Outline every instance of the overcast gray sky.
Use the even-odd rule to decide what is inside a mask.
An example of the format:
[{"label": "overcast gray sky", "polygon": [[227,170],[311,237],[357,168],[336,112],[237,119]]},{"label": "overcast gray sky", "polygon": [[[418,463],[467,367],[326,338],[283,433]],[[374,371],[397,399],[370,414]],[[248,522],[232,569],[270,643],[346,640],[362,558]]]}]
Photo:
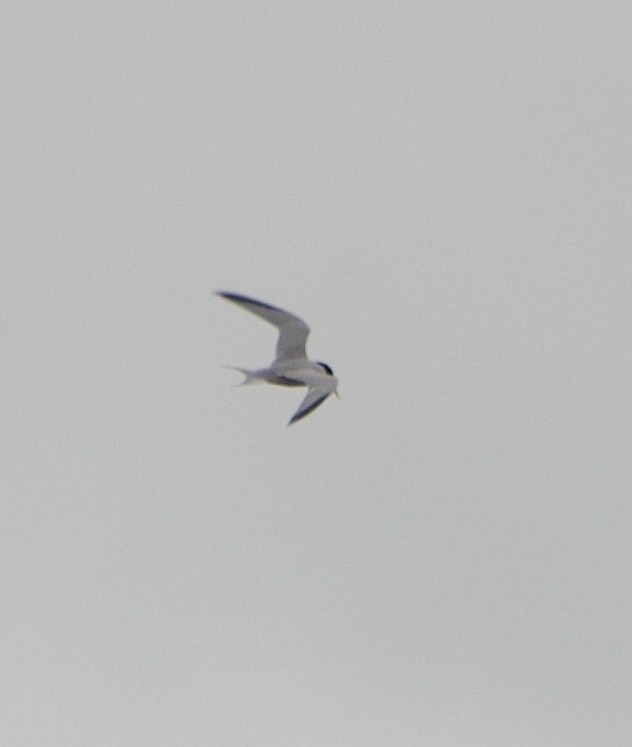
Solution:
[{"label": "overcast gray sky", "polygon": [[[539,746],[632,744],[632,703],[631,230],[631,4],[622,2],[272,2],[9,3],[1,32],[3,244],[0,331],[3,347],[0,742],[7,745]],[[219,288],[248,294],[298,313],[313,327],[307,352],[333,366],[342,395],[287,429],[302,392],[271,387],[231,388],[240,377],[220,364],[259,367],[272,359],[275,330],[211,293]]]}]

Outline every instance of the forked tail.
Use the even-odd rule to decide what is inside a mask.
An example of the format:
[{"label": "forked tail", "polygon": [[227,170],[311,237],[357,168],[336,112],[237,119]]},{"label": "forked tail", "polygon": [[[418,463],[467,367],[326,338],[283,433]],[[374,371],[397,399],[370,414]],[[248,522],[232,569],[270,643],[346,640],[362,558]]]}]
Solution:
[{"label": "forked tail", "polygon": [[264,380],[260,378],[258,374],[259,372],[255,370],[245,369],[244,368],[227,365],[223,365],[223,367],[240,372],[245,377],[243,381],[233,386],[242,386],[250,384],[258,383],[262,383]]}]

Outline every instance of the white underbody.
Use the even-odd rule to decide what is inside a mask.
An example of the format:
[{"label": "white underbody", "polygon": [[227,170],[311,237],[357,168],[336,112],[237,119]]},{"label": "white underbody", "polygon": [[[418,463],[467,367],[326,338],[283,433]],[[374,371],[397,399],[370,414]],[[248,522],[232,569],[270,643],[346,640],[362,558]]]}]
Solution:
[{"label": "white underbody", "polygon": [[291,420],[290,424],[304,417],[315,409],[330,395],[337,392],[337,379],[328,365],[307,359],[305,345],[310,330],[303,320],[288,312],[260,301],[234,293],[219,292],[222,297],[238,305],[277,327],[279,334],[276,349],[276,358],[269,367],[256,370],[237,368],[245,376],[244,385],[260,382],[266,382],[275,385],[293,387],[302,386],[307,387],[308,391]]}]

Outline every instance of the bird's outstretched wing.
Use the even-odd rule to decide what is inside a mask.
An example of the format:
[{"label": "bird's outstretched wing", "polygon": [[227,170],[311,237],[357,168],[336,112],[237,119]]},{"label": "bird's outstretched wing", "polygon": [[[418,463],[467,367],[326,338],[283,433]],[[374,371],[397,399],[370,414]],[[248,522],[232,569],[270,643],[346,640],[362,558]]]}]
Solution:
[{"label": "bird's outstretched wing", "polygon": [[277,327],[279,331],[279,337],[277,342],[276,351],[277,360],[298,360],[306,357],[305,345],[310,329],[305,322],[293,314],[263,302],[241,295],[228,292],[218,291],[217,295],[238,305]]},{"label": "bird's outstretched wing", "polygon": [[327,377],[317,384],[310,386],[306,395],[288,424],[289,425],[296,422],[311,413],[329,397],[336,389],[337,380],[332,377]]}]

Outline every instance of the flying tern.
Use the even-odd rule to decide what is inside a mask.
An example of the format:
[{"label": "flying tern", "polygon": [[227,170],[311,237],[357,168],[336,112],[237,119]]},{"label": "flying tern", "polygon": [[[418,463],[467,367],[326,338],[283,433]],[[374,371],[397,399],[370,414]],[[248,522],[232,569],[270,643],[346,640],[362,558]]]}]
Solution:
[{"label": "flying tern", "polygon": [[305,417],[325,401],[330,394],[334,393],[338,396],[337,387],[338,381],[332,370],[326,363],[312,361],[307,358],[305,346],[310,329],[304,321],[295,315],[266,303],[238,294],[220,291],[215,294],[234,303],[277,327],[279,335],[276,347],[276,357],[269,367],[255,370],[228,366],[240,372],[246,377],[241,385],[263,382],[282,386],[297,387],[308,387],[307,394],[290,420],[289,425]]}]

